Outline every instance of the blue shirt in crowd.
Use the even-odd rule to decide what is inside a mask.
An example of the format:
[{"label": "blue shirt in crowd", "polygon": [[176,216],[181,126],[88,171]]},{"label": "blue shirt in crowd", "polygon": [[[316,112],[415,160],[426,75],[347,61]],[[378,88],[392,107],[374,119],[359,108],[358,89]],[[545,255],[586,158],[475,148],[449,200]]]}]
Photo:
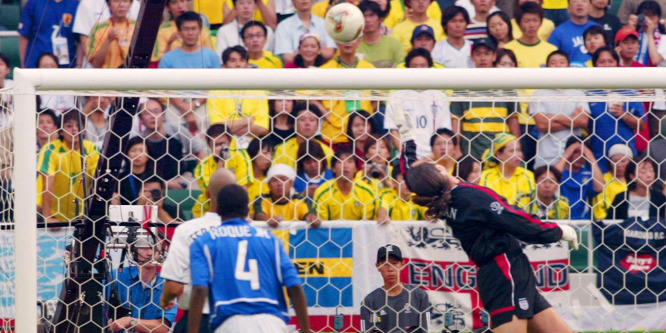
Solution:
[{"label": "blue shirt in crowd", "polygon": [[298,193],[302,193],[306,190],[308,186],[312,185],[316,185],[318,186],[329,180],[334,178],[334,175],[331,169],[327,169],[322,176],[315,179],[311,178],[304,172],[298,174],[294,182],[294,190]]},{"label": "blue shirt in crowd", "polygon": [[[20,35],[28,39],[28,44],[24,64],[24,68],[36,68],[38,59],[43,53],[53,53],[57,56],[62,53],[63,57],[59,62],[61,67],[75,67],[76,45],[77,35],[73,33],[72,29],[76,11],[79,3],[79,0],[63,0],[59,2],[51,0],[31,0],[26,3],[22,13],[18,31]],[[56,42],[55,46],[54,50],[54,41]]]},{"label": "blue shirt in crowd", "polygon": [[565,168],[562,173],[562,181],[560,185],[560,194],[568,199],[570,207],[570,219],[589,219],[591,215],[591,207],[590,200],[598,194],[594,189],[594,179],[593,181],[591,166],[588,163],[577,172],[571,173],[569,169]]},{"label": "blue shirt in crowd", "polygon": [[204,47],[202,47],[199,51],[190,53],[185,52],[178,48],[165,53],[159,62],[158,68],[220,68],[221,64],[220,59],[214,50]]},{"label": "blue shirt in crowd", "polygon": [[[627,144],[633,151],[635,157],[637,154],[634,138],[636,134],[634,129],[628,126],[624,121],[610,113],[608,109],[608,103],[604,102],[590,102],[590,120],[588,124],[589,133],[593,133],[591,136],[592,150],[603,173],[609,171],[609,165],[606,159],[608,150],[616,143]],[[645,111],[642,102],[623,102],[621,96],[636,96],[636,92],[629,90],[615,90],[610,93],[620,96],[618,102],[622,102],[623,107],[624,110],[637,117],[644,117]],[[588,92],[588,95],[608,95],[605,91],[593,90]]]},{"label": "blue shirt in crowd", "polygon": [[220,226],[213,228],[207,233],[197,238],[191,245],[190,256],[192,280],[192,286],[202,286],[208,288],[210,309],[211,331],[213,331],[232,315],[270,314],[288,321],[289,317],[284,296],[283,287],[290,287],[301,284],[298,274],[287,254],[281,241],[268,230],[253,227],[243,219],[236,218],[224,221]]},{"label": "blue shirt in crowd", "polygon": [[568,55],[572,67],[585,67],[585,62],[591,59],[591,56],[585,47],[583,34],[590,26],[600,26],[595,22],[589,21],[582,25],[575,24],[570,19],[555,28],[547,41]]}]

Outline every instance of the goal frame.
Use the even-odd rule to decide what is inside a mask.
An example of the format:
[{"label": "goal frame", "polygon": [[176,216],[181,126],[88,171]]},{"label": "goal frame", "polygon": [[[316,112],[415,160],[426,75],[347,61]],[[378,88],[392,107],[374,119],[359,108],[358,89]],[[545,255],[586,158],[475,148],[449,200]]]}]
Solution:
[{"label": "goal frame", "polygon": [[14,140],[14,171],[15,205],[14,210],[15,224],[15,244],[22,244],[15,248],[15,332],[36,332],[38,320],[34,310],[37,303],[37,227],[35,222],[36,210],[36,162],[34,151],[36,144],[35,130],[36,126],[36,102],[35,95],[41,91],[66,90],[88,91],[93,90],[141,91],[150,90],[258,90],[327,89],[331,90],[404,89],[469,89],[474,90],[505,89],[666,89],[666,67],[660,68],[543,68],[442,69],[350,69],[340,70],[318,69],[80,69],[15,69],[14,76],[14,132],[22,134],[20,140]]}]

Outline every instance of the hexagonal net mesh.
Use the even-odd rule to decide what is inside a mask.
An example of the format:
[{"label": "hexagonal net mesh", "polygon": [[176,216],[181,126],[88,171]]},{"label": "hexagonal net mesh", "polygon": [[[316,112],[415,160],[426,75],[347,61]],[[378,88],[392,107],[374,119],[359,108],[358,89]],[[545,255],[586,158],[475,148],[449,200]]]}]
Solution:
[{"label": "hexagonal net mesh", "polygon": [[[15,315],[13,295],[20,284],[37,284],[39,324],[51,329],[67,323],[84,330],[129,327],[128,317],[148,320],[137,324],[156,331],[176,323],[176,310],[163,310],[158,303],[164,280],[156,268],[169,253],[168,241],[179,223],[204,215],[210,208],[209,188],[212,176],[219,167],[230,170],[249,193],[249,213],[256,226],[272,230],[282,241],[304,284],[313,329],[324,332],[384,328],[395,323],[402,328],[428,324],[431,331],[488,329],[492,315],[484,309],[477,291],[477,268],[443,224],[427,222],[427,208],[414,204],[399,167],[400,134],[392,117],[397,109],[410,116],[418,157],[442,165],[460,179],[488,187],[504,197],[508,203],[541,218],[575,226],[583,245],[574,252],[563,243],[523,246],[535,271],[536,285],[572,328],[583,331],[664,327],[664,309],[657,304],[666,299],[666,272],[661,251],[664,247],[666,127],[666,101],[661,90],[462,90],[336,91],[39,91],[38,112],[13,113],[11,89],[3,91],[0,123],[0,331],[11,329]],[[37,117],[37,176],[38,281],[14,281],[13,251],[21,240],[14,241],[12,145],[22,134],[12,134],[13,117]],[[92,216],[85,203],[95,197],[97,165],[107,158],[121,158],[120,170],[109,175],[117,182],[104,206],[107,212],[101,222],[115,214],[115,222],[157,221],[166,225],[147,233],[121,222],[91,238],[103,247],[90,258],[77,249],[76,224],[88,223]],[[405,264],[398,274],[401,281],[426,291],[429,299],[422,308],[369,293],[385,284],[375,266],[377,248],[390,243],[401,248]],[[119,131],[113,132],[113,116],[124,112],[134,120]],[[126,147],[107,150],[110,136],[122,139]],[[91,304],[97,304],[100,318],[81,310]],[[116,205],[156,206],[146,210],[126,210]],[[136,116],[128,100],[140,97]],[[142,253],[145,244],[154,254]],[[189,306],[183,299],[177,307]],[[58,316],[64,308],[70,315]]]}]

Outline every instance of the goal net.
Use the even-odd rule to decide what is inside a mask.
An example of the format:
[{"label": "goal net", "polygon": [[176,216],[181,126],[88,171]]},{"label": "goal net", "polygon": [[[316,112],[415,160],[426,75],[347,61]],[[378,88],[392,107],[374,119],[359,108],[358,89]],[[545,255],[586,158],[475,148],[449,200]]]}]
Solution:
[{"label": "goal net", "polygon": [[[574,330],[594,332],[641,329],[656,330],[666,326],[665,228],[666,130],[666,72],[660,69],[546,69],[510,70],[278,70],[16,70],[16,87],[0,93],[0,331],[32,332],[38,327],[65,331],[64,325],[85,330],[102,330],[124,316],[158,319],[154,328],[174,325],[178,313],[159,308],[159,292],[163,282],[159,276],[150,283],[153,296],[137,302],[142,291],[137,252],[144,246],[158,254],[146,265],[157,265],[169,252],[168,242],[178,224],[206,213],[210,206],[207,189],[216,168],[230,169],[250,195],[250,215],[257,227],[268,228],[281,239],[302,280],[314,330],[324,332],[352,332],[388,324],[387,318],[416,318],[431,331],[486,331],[492,324],[477,291],[477,269],[443,222],[427,222],[426,208],[414,204],[397,164],[401,140],[393,119],[396,110],[410,115],[419,158],[441,164],[461,179],[489,187],[517,207],[543,219],[574,226],[582,243],[576,252],[565,243],[522,244],[534,270],[537,287]],[[404,261],[399,280],[427,291],[428,306],[405,305],[373,308],[363,298],[385,284],[376,266],[378,249],[388,244],[400,247]],[[88,210],[109,178],[114,183],[101,218]],[[115,158],[120,162],[118,171],[97,166]],[[85,236],[85,226],[104,226],[104,231]],[[83,249],[92,240],[101,247],[92,253]]]}]

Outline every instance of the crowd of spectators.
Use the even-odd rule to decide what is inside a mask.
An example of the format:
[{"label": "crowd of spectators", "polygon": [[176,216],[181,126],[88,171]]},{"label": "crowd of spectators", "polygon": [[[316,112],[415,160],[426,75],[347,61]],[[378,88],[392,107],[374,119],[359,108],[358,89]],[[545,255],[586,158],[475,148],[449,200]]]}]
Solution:
[{"label": "crowd of spectators", "polygon": [[[401,140],[390,114],[396,109],[409,113],[414,124],[419,158],[439,163],[464,180],[490,187],[513,204],[541,217],[583,219],[617,216],[615,198],[639,177],[626,176],[624,169],[648,153],[658,155],[665,127],[661,120],[666,104],[636,102],[637,90],[578,90],[516,91],[536,98],[529,104],[489,98],[450,102],[445,91],[394,90],[384,102],[372,102],[360,92],[348,92],[345,99],[297,99],[267,98],[265,90],[211,91],[206,98],[151,98],[142,101],[125,154],[127,159],[114,203],[139,203],[148,179],[161,179],[159,201],[173,190],[200,191],[191,213],[197,217],[207,211],[209,178],[217,168],[228,168],[250,192],[253,217],[274,225],[287,220],[306,220],[316,227],[321,220],[348,219],[389,220],[426,219],[424,208],[414,205],[396,164]],[[365,0],[356,3],[366,17],[362,37],[349,43],[337,43],[326,33],[323,17],[333,2],[305,0],[286,2],[240,0],[222,1],[222,6],[205,5],[199,0],[196,13],[188,0],[170,0],[155,43],[151,68],[326,68],[333,69],[391,67],[404,68],[583,67],[666,66],[666,42],[660,41],[665,28],[661,3],[652,0],[623,2],[618,17],[609,13],[607,0],[572,0],[567,3],[544,0],[517,0],[497,8],[495,1]],[[76,67],[117,68],[124,62],[134,30],[139,5],[134,0],[27,0],[21,19],[20,33],[21,67],[59,68]],[[39,209],[46,220],[70,221],[81,211],[74,202],[83,200],[83,179],[92,177],[115,99],[107,96],[39,96]],[[656,165],[656,174],[646,194],[662,190],[660,165]],[[1,56],[0,74],[8,75],[9,58]],[[586,95],[603,97],[608,102],[584,101]],[[163,213],[164,219],[179,220],[179,212]],[[86,172],[82,171],[80,152],[86,156]],[[1,87],[11,87],[11,80],[3,80]]]}]

